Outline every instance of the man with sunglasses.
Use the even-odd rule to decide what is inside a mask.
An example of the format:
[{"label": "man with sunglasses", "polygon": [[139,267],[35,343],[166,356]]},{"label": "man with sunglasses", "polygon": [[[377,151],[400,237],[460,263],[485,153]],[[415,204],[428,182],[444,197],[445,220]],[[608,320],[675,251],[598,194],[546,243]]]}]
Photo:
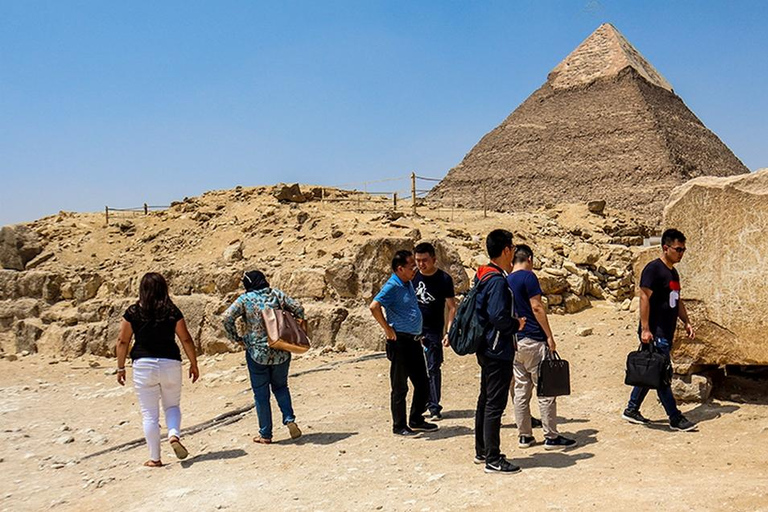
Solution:
[{"label": "man with sunglasses", "polygon": [[[667,229],[662,235],[662,256],[646,265],[640,277],[640,324],[638,330],[641,342],[645,344],[652,343],[657,350],[669,357],[678,318],[684,323],[688,338],[693,340],[695,333],[680,295],[680,283],[679,274],[673,266],[681,261],[686,250],[685,244],[686,239],[682,232],[675,229]],[[657,389],[658,396],[669,418],[670,426],[673,430],[686,431],[692,430],[697,426],[685,418],[677,407],[670,385]],[[649,390],[643,387],[634,387],[622,418],[634,424],[646,424],[650,422],[638,412],[641,405]]]}]

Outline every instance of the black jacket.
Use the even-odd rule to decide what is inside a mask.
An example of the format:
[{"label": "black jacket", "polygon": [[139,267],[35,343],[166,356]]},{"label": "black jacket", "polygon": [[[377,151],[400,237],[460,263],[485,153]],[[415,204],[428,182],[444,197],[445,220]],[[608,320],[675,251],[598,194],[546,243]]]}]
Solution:
[{"label": "black jacket", "polygon": [[513,361],[515,351],[515,334],[519,329],[519,321],[513,315],[513,296],[506,280],[504,271],[496,265],[491,264],[479,267],[475,278],[475,282],[482,280],[481,288],[478,292],[476,306],[476,313],[481,323],[484,327],[484,343],[477,351],[483,355],[490,358]]}]

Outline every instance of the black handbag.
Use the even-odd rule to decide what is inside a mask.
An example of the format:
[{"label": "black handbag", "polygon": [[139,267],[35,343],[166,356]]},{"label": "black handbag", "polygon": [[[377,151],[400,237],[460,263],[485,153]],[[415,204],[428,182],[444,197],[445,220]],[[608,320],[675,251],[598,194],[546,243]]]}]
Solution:
[{"label": "black handbag", "polygon": [[626,385],[643,387],[654,389],[658,389],[666,386],[671,383],[672,371],[671,359],[658,351],[651,342],[646,344],[641,343],[639,350],[628,353],[627,360],[625,382]]},{"label": "black handbag", "polygon": [[551,352],[547,351],[547,356],[539,363],[538,372],[537,395],[541,397],[554,397],[570,394],[570,373],[568,361],[561,359],[556,351]]}]

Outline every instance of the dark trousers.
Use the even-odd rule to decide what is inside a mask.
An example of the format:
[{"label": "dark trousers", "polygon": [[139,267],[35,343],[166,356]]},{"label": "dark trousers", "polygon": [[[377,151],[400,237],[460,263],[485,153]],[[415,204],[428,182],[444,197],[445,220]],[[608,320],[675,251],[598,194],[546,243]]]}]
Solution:
[{"label": "dark trousers", "polygon": [[[670,385],[665,386],[657,389],[657,395],[670,420],[677,420],[682,414],[678,408]],[[641,387],[633,387],[627,407],[630,410],[638,411],[649,391],[649,388]],[[670,357],[671,344],[666,338],[655,337],[653,342],[656,349],[668,358]]]},{"label": "dark trousers", "polygon": [[429,397],[427,407],[431,413],[438,413],[443,409],[440,404],[441,396],[441,367],[444,358],[442,340],[442,335],[438,332],[430,332],[428,331],[423,334],[424,337],[423,342],[426,358],[429,383]]},{"label": "dark trousers", "polygon": [[501,417],[507,405],[512,376],[512,362],[507,360],[499,360],[477,354],[478,362],[481,368],[481,382],[475,417],[475,445],[476,455],[485,457],[487,463],[496,463],[500,458],[500,439]]},{"label": "dark trousers", "polygon": [[387,357],[391,363],[390,370],[391,392],[391,410],[393,422],[393,431],[398,431],[407,427],[406,418],[406,399],[408,391],[408,380],[410,379],[414,389],[408,422],[412,425],[418,425],[424,422],[423,413],[426,407],[429,394],[429,387],[424,352],[421,344],[414,335],[401,333],[397,333],[397,339],[393,341],[387,341]]}]

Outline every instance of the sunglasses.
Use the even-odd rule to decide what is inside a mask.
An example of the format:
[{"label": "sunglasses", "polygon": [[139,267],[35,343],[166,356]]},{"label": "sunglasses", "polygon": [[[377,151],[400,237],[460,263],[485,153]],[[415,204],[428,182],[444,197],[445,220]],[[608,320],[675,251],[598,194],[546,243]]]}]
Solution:
[{"label": "sunglasses", "polygon": [[666,246],[666,247],[675,251],[679,254],[683,254],[687,249],[684,247],[674,247]]}]

